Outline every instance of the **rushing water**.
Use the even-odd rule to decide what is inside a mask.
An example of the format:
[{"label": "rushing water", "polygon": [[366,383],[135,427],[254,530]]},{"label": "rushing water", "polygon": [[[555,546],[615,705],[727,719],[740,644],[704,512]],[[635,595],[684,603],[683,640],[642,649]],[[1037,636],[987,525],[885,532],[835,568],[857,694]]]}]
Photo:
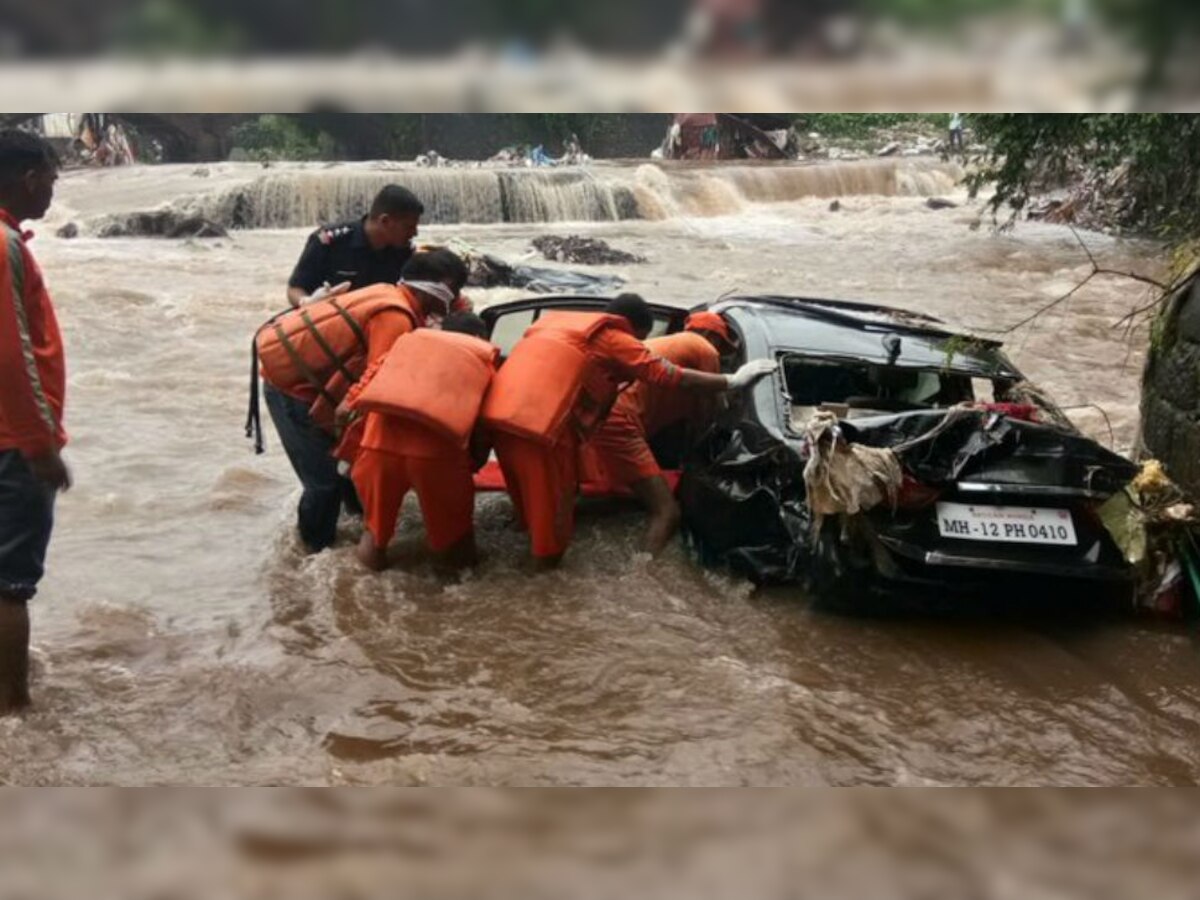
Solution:
[{"label": "rushing water", "polygon": [[[517,569],[525,540],[509,529],[506,499],[481,500],[477,523],[487,560],[460,584],[444,584],[424,567],[369,576],[352,559],[356,526],[346,521],[341,545],[315,557],[302,556],[290,525],[298,487],[272,432],[262,458],[243,439],[250,334],[283,301],[284,283],[306,233],[297,219],[215,241],[55,239],[56,225],[169,203],[195,206],[236,188],[260,190],[256,165],[68,172],[36,243],[69,340],[71,461],[77,485],[62,498],[47,578],[34,608],[37,709],[27,719],[0,721],[0,781],[19,783],[904,784],[1193,783],[1200,779],[1200,668],[1194,638],[1182,629],[1135,621],[947,617],[849,618],[818,611],[796,590],[753,591],[747,583],[695,567],[676,546],[655,562],[637,553],[637,512],[585,513],[563,570],[530,578]],[[652,300],[688,305],[734,289],[869,299],[930,312],[963,327],[1001,328],[1069,289],[1091,266],[1068,229],[1032,224],[995,235],[953,187],[953,174],[930,163],[809,169],[596,167],[594,178],[634,192],[642,218],[567,224],[444,224],[424,230],[516,258],[536,233],[586,232],[650,258],[647,264],[613,268]],[[1119,450],[1133,443],[1143,339],[1110,326],[1145,294],[1132,283],[1097,278],[1057,312],[1009,337],[1013,360],[1067,406],[1102,406]],[[348,180],[415,180],[430,173],[311,166],[267,173],[281,183],[303,179],[303,213],[332,206]],[[1155,248],[1089,234],[1084,239],[1103,266],[1151,269]],[[1081,407],[1071,415],[1106,444],[1111,438],[1102,413]],[[935,192],[959,200],[960,208],[931,211],[921,197]],[[400,540],[420,540],[410,506]],[[485,304],[514,296],[500,289],[475,295]]]}]

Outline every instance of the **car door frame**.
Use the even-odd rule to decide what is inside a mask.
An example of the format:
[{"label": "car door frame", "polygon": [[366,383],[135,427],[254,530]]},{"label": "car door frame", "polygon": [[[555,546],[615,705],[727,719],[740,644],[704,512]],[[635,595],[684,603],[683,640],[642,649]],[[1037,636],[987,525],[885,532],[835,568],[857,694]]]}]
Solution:
[{"label": "car door frame", "polygon": [[[582,295],[546,295],[520,299],[486,307],[478,313],[488,327],[489,338],[493,335],[498,322],[505,315],[533,310],[534,314],[530,324],[537,321],[545,311],[581,311],[602,312],[610,298]],[[655,330],[657,334],[670,334],[681,330],[690,310],[663,304],[647,303],[657,323],[665,320],[667,324],[666,331]]]}]

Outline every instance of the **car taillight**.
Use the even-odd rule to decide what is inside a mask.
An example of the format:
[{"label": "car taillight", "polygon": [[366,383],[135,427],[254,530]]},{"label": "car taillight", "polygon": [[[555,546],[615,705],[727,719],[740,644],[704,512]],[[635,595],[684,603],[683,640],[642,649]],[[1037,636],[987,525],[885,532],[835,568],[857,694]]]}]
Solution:
[{"label": "car taillight", "polygon": [[899,490],[897,494],[895,505],[897,509],[912,510],[919,510],[933,505],[939,498],[943,492],[943,488],[927,485],[905,473]]},{"label": "car taillight", "polygon": [[1094,529],[1103,531],[1105,527],[1099,511],[1102,505],[1101,503],[1093,501],[1091,502],[1081,502],[1072,505],[1071,511],[1080,517]]}]

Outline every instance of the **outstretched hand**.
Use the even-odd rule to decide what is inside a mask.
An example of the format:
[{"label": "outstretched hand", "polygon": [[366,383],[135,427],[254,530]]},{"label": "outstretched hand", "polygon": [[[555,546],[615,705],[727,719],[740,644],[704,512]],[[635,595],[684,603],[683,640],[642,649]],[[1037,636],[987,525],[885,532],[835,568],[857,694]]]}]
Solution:
[{"label": "outstretched hand", "polygon": [[344,281],[332,286],[326,283],[316,289],[304,302],[309,303],[346,293],[351,288],[351,281]]},{"label": "outstretched hand", "polygon": [[761,359],[756,359],[743,364],[735,373],[728,378],[728,389],[733,390],[748,388],[764,377],[776,371],[779,365],[775,360]]}]

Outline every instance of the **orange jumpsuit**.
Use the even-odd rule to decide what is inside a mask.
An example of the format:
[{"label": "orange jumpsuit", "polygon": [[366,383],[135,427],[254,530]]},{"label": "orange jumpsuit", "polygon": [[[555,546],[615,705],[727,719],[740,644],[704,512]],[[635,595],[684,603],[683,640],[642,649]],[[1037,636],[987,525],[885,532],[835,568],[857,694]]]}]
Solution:
[{"label": "orange jumpsuit", "polygon": [[[351,476],[364,510],[364,523],[378,547],[386,547],[394,535],[403,500],[410,490],[416,491],[424,520],[429,548],[436,553],[447,550],[472,535],[475,492],[471,454],[449,439],[418,423],[371,411],[362,420],[361,437],[353,457]],[[379,359],[347,395],[351,405],[374,376],[383,361]]]},{"label": "orange jumpsuit", "polygon": [[[581,440],[575,429],[567,428],[557,444],[547,445],[499,430],[492,435],[497,456],[518,517],[530,532],[532,556],[539,558],[555,557],[564,553],[573,535],[575,496],[579,484],[578,461]],[[588,373],[585,377],[585,391],[590,384],[592,397],[603,396],[603,383],[640,381],[666,388],[677,387],[682,373],[673,363],[653,353],[631,333],[619,327],[602,328],[587,344]]]},{"label": "orange jumpsuit", "polygon": [[26,244],[28,236],[22,233],[18,222],[6,209],[0,209],[0,290],[0,451],[18,449],[25,458],[37,457],[61,448],[67,441],[63,418],[66,378],[63,342],[53,307],[40,270]]},{"label": "orange jumpsuit", "polygon": [[[619,396],[609,416],[584,447],[584,470],[591,479],[626,488],[636,482],[661,475],[661,470],[649,446],[649,438],[668,427],[682,421],[705,417],[711,400],[694,392],[642,382],[634,385]],[[720,355],[707,338],[693,332],[684,331],[647,341],[646,348],[679,367],[699,370],[715,374],[720,371]]]}]

